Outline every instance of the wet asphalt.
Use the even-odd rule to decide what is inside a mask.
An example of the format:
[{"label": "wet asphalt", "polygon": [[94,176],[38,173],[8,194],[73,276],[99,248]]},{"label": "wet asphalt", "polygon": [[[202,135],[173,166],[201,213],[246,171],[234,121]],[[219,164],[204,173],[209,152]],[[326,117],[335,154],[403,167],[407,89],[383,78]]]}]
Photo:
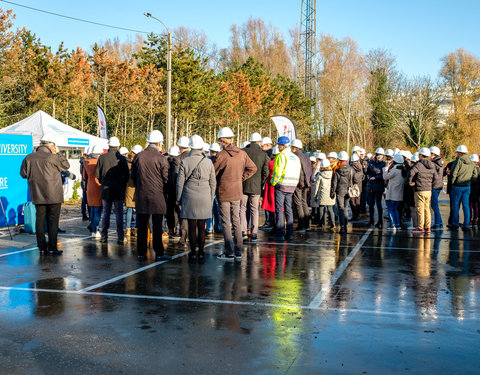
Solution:
[{"label": "wet asphalt", "polygon": [[207,261],[204,265],[188,264],[185,250],[169,243],[167,252],[178,257],[170,261],[156,263],[151,255],[144,263],[136,260],[134,239],[123,246],[117,245],[114,234],[107,245],[90,239],[81,219],[72,219],[62,225],[68,231],[60,240],[64,255],[59,257],[41,256],[33,246],[3,246],[9,241],[1,240],[0,256],[0,374],[7,374],[325,374],[479,374],[478,357],[480,342],[480,236],[478,228],[469,233],[440,231],[427,236],[414,236],[406,231],[368,230],[363,223],[354,223],[346,235],[318,230],[297,234],[291,243],[272,242],[262,231],[258,243],[246,243],[241,262],[223,262],[214,257],[222,248],[222,237],[208,238]]}]

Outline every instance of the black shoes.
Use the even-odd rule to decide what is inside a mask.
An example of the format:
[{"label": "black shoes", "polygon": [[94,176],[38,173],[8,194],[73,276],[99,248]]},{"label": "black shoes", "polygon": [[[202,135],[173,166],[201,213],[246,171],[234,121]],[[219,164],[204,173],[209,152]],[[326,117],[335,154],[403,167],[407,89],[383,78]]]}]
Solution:
[{"label": "black shoes", "polygon": [[188,255],[188,263],[193,264],[197,263],[197,254],[194,252],[190,252]]},{"label": "black shoes", "polygon": [[383,221],[378,221],[375,225],[376,228],[381,229],[383,228]]},{"label": "black shoes", "polygon": [[144,261],[146,260],[146,256],[144,255],[138,255],[137,258],[138,261]]},{"label": "black shoes", "polygon": [[47,254],[49,255],[53,255],[58,256],[56,255],[61,255],[63,254],[63,250],[48,250]]}]

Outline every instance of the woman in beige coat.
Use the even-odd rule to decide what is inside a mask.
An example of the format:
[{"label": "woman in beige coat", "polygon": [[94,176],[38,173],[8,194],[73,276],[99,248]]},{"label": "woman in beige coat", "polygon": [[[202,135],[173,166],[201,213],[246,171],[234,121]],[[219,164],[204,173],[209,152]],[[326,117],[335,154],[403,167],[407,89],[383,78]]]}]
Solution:
[{"label": "woman in beige coat", "polygon": [[313,194],[315,205],[319,207],[319,213],[320,223],[323,227],[328,213],[328,222],[331,229],[335,229],[335,217],[333,207],[335,205],[336,199],[330,197],[332,177],[333,173],[331,169],[330,162],[327,158],[320,162],[320,167],[315,177],[315,180]]}]

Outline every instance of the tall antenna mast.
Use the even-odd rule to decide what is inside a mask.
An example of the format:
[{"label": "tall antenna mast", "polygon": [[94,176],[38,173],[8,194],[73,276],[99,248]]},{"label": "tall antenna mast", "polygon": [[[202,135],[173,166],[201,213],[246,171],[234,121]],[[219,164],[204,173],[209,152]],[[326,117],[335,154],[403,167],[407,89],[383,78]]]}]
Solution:
[{"label": "tall antenna mast", "polygon": [[315,100],[316,98],[315,81],[316,57],[316,0],[302,0],[301,19],[300,27],[301,47],[304,53],[304,74],[303,81],[305,96],[310,99]]}]

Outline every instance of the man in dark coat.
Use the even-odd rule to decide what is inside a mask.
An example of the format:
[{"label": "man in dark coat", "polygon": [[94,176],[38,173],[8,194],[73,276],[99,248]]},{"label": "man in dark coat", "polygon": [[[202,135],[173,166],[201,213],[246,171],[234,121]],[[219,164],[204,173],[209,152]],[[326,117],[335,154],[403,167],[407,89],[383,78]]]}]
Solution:
[{"label": "man in dark coat", "polygon": [[310,160],[302,151],[303,145],[300,139],[295,139],[292,141],[291,150],[300,159],[301,165],[301,173],[299,182],[293,196],[293,201],[298,217],[298,222],[297,231],[303,231],[309,229],[309,207],[307,201],[308,191],[311,185],[311,179],[313,171]]},{"label": "man in dark coat", "polygon": [[[269,158],[267,154],[261,149],[260,145],[262,139],[259,133],[253,133],[250,138],[250,144],[243,149],[255,165],[257,169],[254,175],[243,182],[243,196],[240,205],[240,217],[243,234],[249,232],[250,241],[257,241],[259,209],[259,200],[262,190],[262,188],[269,174],[269,165],[268,167]],[[250,220],[246,219],[249,215]],[[247,216],[247,208],[249,212]]]},{"label": "man in dark coat", "polygon": [[443,179],[443,172],[444,162],[440,154],[440,149],[435,146],[430,147],[432,161],[436,166],[436,176],[432,190],[431,207],[433,211],[434,215],[434,222],[432,226],[433,229],[440,230],[443,228],[443,223],[439,207],[439,195],[442,190],[444,186]]},{"label": "man in dark coat", "polygon": [[[61,205],[64,200],[61,176],[61,172],[68,170],[70,165],[66,158],[61,154],[55,144],[55,134],[46,134],[41,138],[41,143],[36,152],[29,155],[23,160],[20,171],[20,175],[28,180],[31,197],[36,209],[36,233],[37,245],[40,252],[47,252],[53,255],[60,255],[63,251],[57,249],[57,237]],[[45,220],[47,220],[48,236],[49,240],[47,245],[45,237]]]},{"label": "man in dark coat", "polygon": [[375,156],[369,161],[366,174],[368,181],[366,186],[368,193],[368,201],[370,217],[369,225],[374,226],[374,216],[375,205],[377,205],[378,216],[378,220],[375,225],[378,229],[383,227],[383,217],[382,198],[385,187],[384,184],[383,173],[383,169],[386,165],[386,163],[383,159],[385,154],[384,148],[377,148],[375,152]]},{"label": "man in dark coat", "polygon": [[96,166],[95,175],[102,187],[101,194],[103,208],[102,213],[101,225],[102,229],[101,236],[101,242],[105,244],[108,240],[108,232],[110,224],[110,216],[113,205],[116,220],[117,234],[117,243],[124,244],[123,213],[123,207],[125,196],[126,186],[130,177],[127,159],[118,152],[120,141],[116,136],[109,139],[109,149],[107,153],[100,155]]},{"label": "man in dark coat", "polygon": [[166,157],[161,152],[161,147],[163,140],[163,135],[159,130],[153,130],[148,136],[147,141],[149,144],[145,150],[136,155],[132,163],[131,175],[136,187],[136,204],[138,228],[137,241],[137,256],[139,260],[146,260],[148,236],[147,229],[150,216],[152,219],[153,248],[156,254],[156,261],[171,259],[170,256],[165,255],[162,239],[162,225],[164,216],[167,212],[166,195],[166,186],[168,182],[168,176],[169,164]]}]

